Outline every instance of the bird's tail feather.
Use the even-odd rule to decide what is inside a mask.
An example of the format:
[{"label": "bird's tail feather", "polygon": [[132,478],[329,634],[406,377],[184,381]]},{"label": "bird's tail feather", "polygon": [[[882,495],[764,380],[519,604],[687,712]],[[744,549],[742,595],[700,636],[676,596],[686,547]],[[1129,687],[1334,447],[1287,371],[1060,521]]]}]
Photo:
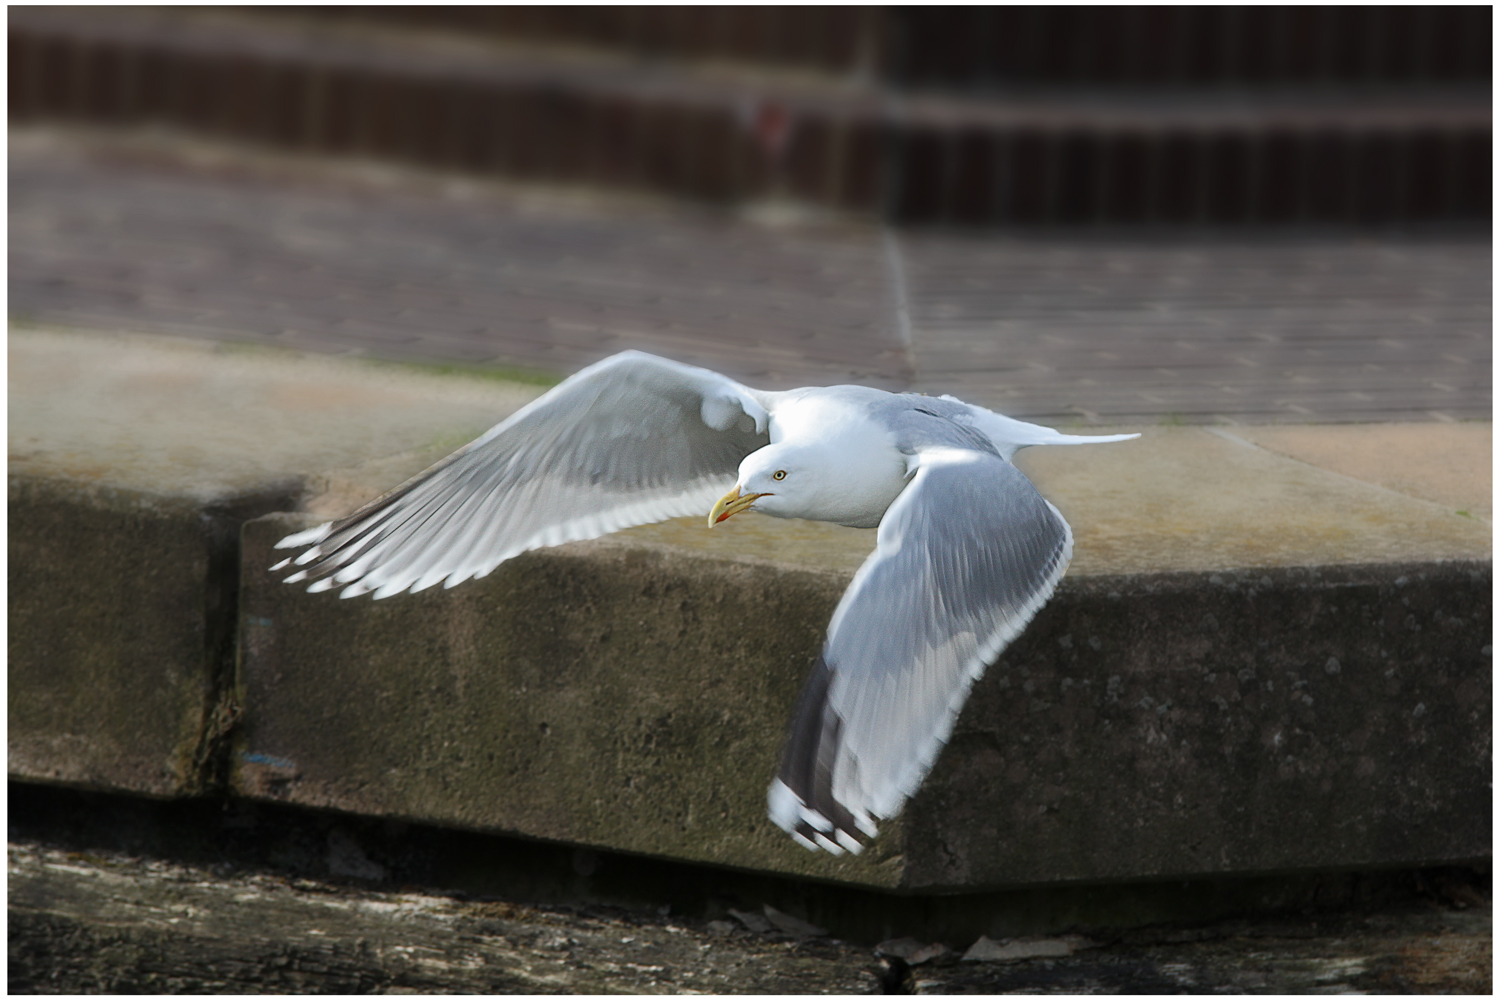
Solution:
[{"label": "bird's tail feather", "polygon": [[972,404],[967,404],[973,415],[975,426],[986,434],[1007,459],[1022,447],[1041,445],[1070,445],[1119,442],[1139,437],[1138,433],[1102,435],[1078,435],[1066,434],[1051,428],[1014,419]]}]

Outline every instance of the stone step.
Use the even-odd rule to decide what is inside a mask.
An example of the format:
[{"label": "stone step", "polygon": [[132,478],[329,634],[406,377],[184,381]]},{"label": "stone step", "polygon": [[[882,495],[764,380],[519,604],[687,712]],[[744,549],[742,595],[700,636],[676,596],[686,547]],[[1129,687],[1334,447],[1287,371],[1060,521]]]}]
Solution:
[{"label": "stone step", "polygon": [[1233,239],[1138,233],[1065,233],[997,238],[753,220],[618,197],[566,197],[555,189],[266,153],[222,143],[111,134],[71,127],[35,127],[10,133],[10,313],[36,323],[160,333],[446,365],[463,364],[564,375],[628,347],[673,357],[767,388],[850,383],[957,396],[1013,416],[1058,425],[1177,422],[1231,424],[1488,420],[1491,410],[1491,252],[1489,234],[1412,237],[1292,233]]},{"label": "stone step", "polygon": [[478,37],[517,45],[612,53],[637,60],[730,64],[748,70],[857,75],[881,79],[902,88],[993,89],[998,86],[1261,87],[1352,85],[1368,87],[1488,82],[1491,70],[1490,13],[1477,7],[1170,8],[974,7],[667,7],[352,6],[238,8],[239,15],[432,36]]},{"label": "stone step", "polygon": [[[1489,857],[1490,633],[1490,480],[1473,474],[1490,451],[1488,424],[1240,429],[1153,427],[1131,444],[1024,452],[1020,464],[1074,524],[1076,560],[1059,593],[978,685],[925,787],[861,858],[809,855],[768,823],[763,800],[789,712],[838,596],[873,543],[872,532],[746,517],[710,534],[695,517],[529,554],[468,585],[376,602],[306,594],[268,574],[274,542],[291,529],[350,510],[464,442],[541,389],[363,362],[129,336],[11,330],[10,772],[14,778],[166,796],[195,794],[222,781],[238,796],[904,892],[926,893],[1313,869],[1433,864]],[[234,684],[225,657],[237,638]],[[225,531],[243,524],[239,549]]]},{"label": "stone step", "polygon": [[724,63],[747,69],[839,75],[876,72],[884,61],[890,17],[879,8],[823,6],[470,6],[356,6],[252,9],[253,13],[285,19],[292,17],[371,29],[388,28],[411,34],[481,37],[515,45],[610,52],[635,60],[669,60],[687,63]]},{"label": "stone step", "polygon": [[1129,224],[1376,224],[1487,221],[1490,213],[1490,99],[1487,85],[1440,79],[1392,90],[1362,86],[1243,90],[1180,87],[1141,93],[1050,88],[935,93],[892,90],[867,76],[748,72],[723,65],[642,60],[619,51],[556,49],[467,34],[373,30],[356,22],[250,16],[229,11],[19,8],[9,16],[11,121],[80,120],[133,126],[156,124],[322,155],[371,157],[476,173],[651,191],[719,203],[791,201],[894,222],[974,225]]}]

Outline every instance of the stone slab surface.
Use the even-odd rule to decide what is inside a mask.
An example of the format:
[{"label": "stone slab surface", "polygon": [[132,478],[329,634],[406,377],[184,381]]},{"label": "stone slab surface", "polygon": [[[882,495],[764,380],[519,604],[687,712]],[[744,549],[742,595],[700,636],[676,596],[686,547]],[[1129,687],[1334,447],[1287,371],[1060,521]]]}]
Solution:
[{"label": "stone slab surface", "polygon": [[[1457,443],[1446,425],[1426,425],[1431,481],[1420,490],[1403,478],[1399,457],[1366,467],[1372,483],[1256,446],[1236,428],[1144,427],[1142,439],[1113,446],[1034,448],[1020,452],[1016,463],[1061,510],[1075,531],[1075,557],[1069,574],[1138,573],[1490,558],[1490,525],[1421,495],[1440,488],[1473,496],[1473,504],[1488,503],[1489,482],[1476,483],[1471,464],[1475,449]],[[1366,425],[1369,436],[1400,435],[1416,425]],[[1332,460],[1341,452],[1327,447],[1316,461],[1347,468]],[[1346,427],[1332,432],[1347,437]]]},{"label": "stone slab surface", "polygon": [[102,482],[203,503],[302,477],[311,496],[330,492],[343,469],[373,461],[432,461],[471,439],[543,389],[480,377],[445,376],[410,367],[164,337],[12,326],[9,338],[9,457],[11,473]]},{"label": "stone slab surface", "polygon": [[1238,438],[1334,473],[1452,508],[1459,513],[1492,522],[1492,476],[1493,446],[1492,423],[1475,421],[1439,427],[1379,424],[1360,424],[1312,429],[1304,426],[1238,427],[1227,433]]}]

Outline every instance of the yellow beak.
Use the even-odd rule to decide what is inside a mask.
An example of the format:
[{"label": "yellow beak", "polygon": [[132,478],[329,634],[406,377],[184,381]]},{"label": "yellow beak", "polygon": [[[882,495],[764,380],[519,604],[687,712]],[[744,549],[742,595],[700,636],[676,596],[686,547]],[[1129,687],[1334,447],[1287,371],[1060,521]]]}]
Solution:
[{"label": "yellow beak", "polygon": [[761,497],[769,494],[758,493],[741,496],[737,486],[716,502],[708,515],[708,526],[712,528],[723,521],[750,508],[755,501]]}]

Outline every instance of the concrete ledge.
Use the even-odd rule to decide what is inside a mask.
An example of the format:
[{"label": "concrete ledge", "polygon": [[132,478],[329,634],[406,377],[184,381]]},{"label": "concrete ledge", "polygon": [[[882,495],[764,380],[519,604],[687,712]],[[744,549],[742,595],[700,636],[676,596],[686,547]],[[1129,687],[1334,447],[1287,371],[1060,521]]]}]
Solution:
[{"label": "concrete ledge", "polygon": [[1468,860],[1489,852],[1490,568],[1486,562],[1073,578],[976,687],[949,746],[922,791],[861,858],[834,858],[797,848],[765,819],[764,797],[793,703],[849,575],[605,539],[526,555],[470,586],[375,602],[305,594],[266,575],[276,540],[307,522],[295,515],[271,515],[246,525],[241,698],[247,709],[234,771],[234,790],[250,797],[553,839],[617,850],[928,893],[1033,884]]},{"label": "concrete ledge", "polygon": [[[240,523],[271,510],[344,503],[340,462],[366,460],[369,475],[402,478],[489,424],[479,415],[514,407],[540,390],[323,359],[307,359],[160,339],[13,330],[10,337],[9,514],[9,773],[15,777],[165,796],[195,793],[218,779],[220,740],[234,720],[231,693],[235,657]],[[363,419],[335,435],[306,433],[322,414],[342,406],[359,408]],[[437,414],[429,409],[433,397],[448,394]]]},{"label": "concrete ledge", "polygon": [[185,794],[200,790],[211,777],[216,743],[232,721],[219,702],[233,663],[238,524],[247,517],[294,503],[293,492],[270,490],[261,495],[220,497],[208,503],[69,479],[11,475],[9,491],[9,609],[8,768],[13,776],[155,795]]},{"label": "concrete ledge", "polygon": [[1425,863],[1488,856],[1491,840],[1491,569],[1483,562],[1315,567],[1072,579],[974,690],[948,747],[906,817],[906,886],[945,890],[977,884],[1119,879]]},{"label": "concrete ledge", "polygon": [[[1340,428],[1336,454],[1442,455],[1414,487],[1348,460],[1332,471],[1320,434],[1157,427],[1129,445],[1027,452],[1022,465],[1075,524],[1078,557],[1057,596],[977,687],[926,787],[861,858],[806,854],[766,822],[763,797],[792,704],[839,595],[873,543],[873,532],[747,516],[711,534],[694,518],[526,555],[474,584],[377,602],[308,594],[269,575],[274,541],[305,523],[339,514],[409,475],[513,409],[537,390],[344,362],[121,338],[12,332],[10,773],[19,778],[164,795],[191,794],[221,779],[242,796],[906,892],[949,893],[1003,887],[1447,862],[1489,856],[1491,707],[1489,484],[1467,474],[1488,441],[1488,427]],[[238,636],[238,684],[231,683],[230,649]],[[301,499],[303,512],[265,514]]]},{"label": "concrete ledge", "polygon": [[272,544],[309,520],[273,514],[245,526],[241,701],[247,708],[232,783],[236,793],[294,803],[527,835],[674,858],[838,877],[895,887],[901,881],[896,836],[856,864],[814,859],[765,820],[765,795],[792,704],[848,577],[843,573],[761,564],[601,540],[526,554],[472,586],[424,591],[407,600],[355,601],[287,586],[263,569],[283,556]]}]

